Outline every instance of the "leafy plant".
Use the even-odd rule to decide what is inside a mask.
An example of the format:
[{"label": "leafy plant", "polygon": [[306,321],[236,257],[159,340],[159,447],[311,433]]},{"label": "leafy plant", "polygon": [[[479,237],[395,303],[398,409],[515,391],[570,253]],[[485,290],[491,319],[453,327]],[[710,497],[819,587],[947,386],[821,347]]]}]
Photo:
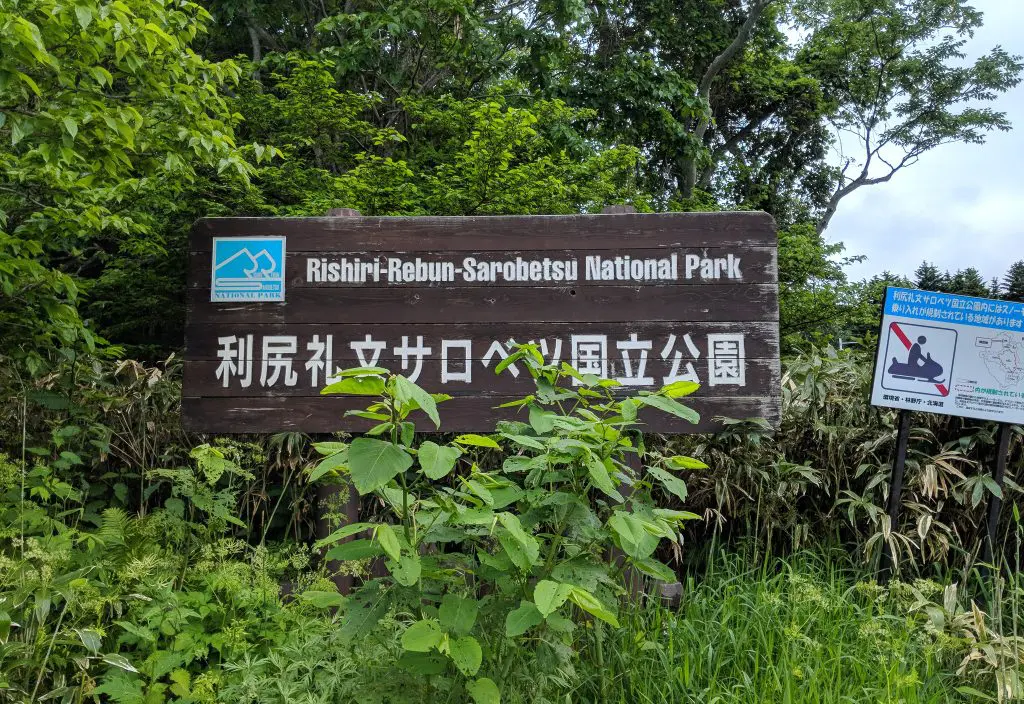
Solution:
[{"label": "leafy plant", "polygon": [[655,497],[663,490],[685,498],[687,488],[678,471],[707,466],[686,456],[667,456],[644,449],[637,413],[648,408],[696,421],[698,415],[675,399],[696,391],[696,384],[680,382],[627,399],[615,395],[616,382],[581,374],[568,365],[546,366],[537,347],[523,344],[497,370],[522,362],[536,382],[536,393],[510,404],[526,417],[524,421],[502,422],[494,435],[464,434],[443,445],[430,440],[416,443],[413,414],[419,412],[441,427],[437,405],[448,397],[428,393],[405,378],[380,368],[350,368],[322,393],[376,396],[378,400],[354,414],[377,424],[350,443],[320,443],[316,448],[326,456],[312,475],[338,474],[349,477],[360,494],[374,494],[386,509],[381,521],[343,526],[321,542],[330,560],[383,560],[387,576],[367,579],[348,601],[341,631],[354,640],[367,634],[386,613],[403,614],[409,625],[400,639],[405,650],[400,665],[428,677],[441,689],[463,692],[480,703],[498,702],[500,685],[511,677],[510,664],[518,651],[527,647],[537,655],[539,681],[551,670],[570,665],[573,655],[573,631],[588,622],[593,629],[619,626],[617,603],[630,593],[631,573],[673,582],[674,572],[654,556],[662,540],[678,541],[680,526],[697,515],[660,506]]}]

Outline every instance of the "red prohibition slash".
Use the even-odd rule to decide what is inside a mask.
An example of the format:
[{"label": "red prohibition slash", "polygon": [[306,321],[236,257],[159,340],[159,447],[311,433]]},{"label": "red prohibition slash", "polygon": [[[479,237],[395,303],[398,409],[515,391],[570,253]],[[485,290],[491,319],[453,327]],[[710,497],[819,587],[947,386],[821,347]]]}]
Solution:
[{"label": "red prohibition slash", "polygon": [[[897,322],[892,322],[890,328],[892,331],[898,338],[908,351],[912,348],[912,344],[909,338],[902,330]],[[938,383],[934,384],[942,396],[948,396],[949,391],[945,384]]]}]

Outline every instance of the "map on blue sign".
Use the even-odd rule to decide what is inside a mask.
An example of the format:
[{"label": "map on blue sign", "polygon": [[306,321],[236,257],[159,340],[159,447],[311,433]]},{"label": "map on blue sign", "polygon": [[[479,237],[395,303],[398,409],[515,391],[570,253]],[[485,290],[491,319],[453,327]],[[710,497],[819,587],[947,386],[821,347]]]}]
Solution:
[{"label": "map on blue sign", "polygon": [[284,301],[284,291],[285,237],[219,237],[213,239],[211,302],[263,302]]}]

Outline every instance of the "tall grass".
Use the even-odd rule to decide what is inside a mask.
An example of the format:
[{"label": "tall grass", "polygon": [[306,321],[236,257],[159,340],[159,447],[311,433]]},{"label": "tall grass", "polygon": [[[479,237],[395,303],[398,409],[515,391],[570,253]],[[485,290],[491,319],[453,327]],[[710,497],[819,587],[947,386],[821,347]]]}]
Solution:
[{"label": "tall grass", "polygon": [[926,582],[883,589],[872,583],[856,582],[857,575],[839,561],[802,554],[785,561],[774,561],[752,569],[744,556],[718,556],[700,580],[690,578],[677,611],[650,604],[623,613],[625,629],[616,634],[605,633],[600,652],[606,667],[598,670],[597,638],[590,638],[589,656],[579,669],[584,678],[572,701],[601,701],[626,703],[699,702],[703,704],[780,703],[822,704],[893,702],[909,704],[989,700],[983,689],[996,693],[986,677],[956,672],[970,643],[930,627],[920,599],[941,610],[942,585]]}]

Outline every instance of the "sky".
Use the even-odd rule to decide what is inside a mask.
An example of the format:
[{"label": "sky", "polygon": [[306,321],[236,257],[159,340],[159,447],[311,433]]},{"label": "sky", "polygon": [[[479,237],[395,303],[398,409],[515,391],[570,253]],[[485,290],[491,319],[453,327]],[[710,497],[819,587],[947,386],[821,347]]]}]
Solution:
[{"label": "sky", "polygon": [[[868,260],[845,269],[852,280],[869,278],[886,270],[910,277],[924,259],[948,271],[976,267],[986,280],[1003,277],[1010,264],[1024,258],[1024,84],[1020,84],[990,105],[996,110],[1005,112],[1015,128],[1009,132],[992,132],[984,145],[946,144],[924,155],[918,163],[896,174],[890,182],[862,188],[844,199],[825,234],[829,242],[844,242],[847,255],[864,254]],[[969,56],[978,56],[998,44],[1012,54],[1024,55],[1024,0],[975,0],[971,4],[984,14],[984,26],[978,30],[965,48]]]}]

